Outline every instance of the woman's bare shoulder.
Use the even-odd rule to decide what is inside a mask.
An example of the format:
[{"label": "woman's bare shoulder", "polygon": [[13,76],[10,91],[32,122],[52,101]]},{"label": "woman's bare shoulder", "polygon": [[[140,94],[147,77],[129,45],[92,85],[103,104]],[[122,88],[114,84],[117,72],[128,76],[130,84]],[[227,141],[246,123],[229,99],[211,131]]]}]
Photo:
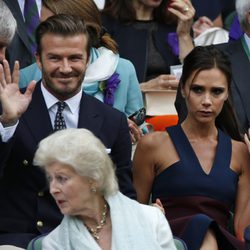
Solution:
[{"label": "woman's bare shoulder", "polygon": [[247,145],[243,142],[241,141],[237,141],[232,139],[232,147],[233,151],[237,153],[242,154],[248,153]]},{"label": "woman's bare shoulder", "polygon": [[145,135],[139,142],[140,145],[144,147],[150,148],[152,147],[156,147],[158,145],[162,145],[160,144],[167,143],[170,139],[170,138],[167,132],[163,131],[157,131]]},{"label": "woman's bare shoulder", "polygon": [[232,156],[233,163],[235,162],[236,164],[234,165],[238,167],[235,169],[239,171],[236,172],[241,173],[243,172],[245,167],[249,167],[250,161],[250,155],[247,146],[244,142],[236,141],[237,140],[232,140]]}]

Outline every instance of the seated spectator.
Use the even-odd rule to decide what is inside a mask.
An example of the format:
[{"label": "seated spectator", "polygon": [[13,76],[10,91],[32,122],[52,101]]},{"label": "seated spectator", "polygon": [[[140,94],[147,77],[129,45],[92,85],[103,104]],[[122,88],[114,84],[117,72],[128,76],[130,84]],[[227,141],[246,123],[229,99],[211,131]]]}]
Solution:
[{"label": "seated spectator", "polygon": [[[180,82],[182,95],[185,100],[188,112],[186,117],[180,125],[168,128],[166,132],[157,132],[146,135],[139,142],[136,149],[133,162],[133,178],[139,202],[148,204],[151,193],[153,203],[158,198],[162,203],[173,234],[183,239],[186,243],[189,249],[195,250],[204,249],[216,250],[221,249],[246,249],[243,240],[244,229],[250,224],[249,206],[250,202],[249,192],[250,188],[250,157],[247,147],[242,141],[234,113],[229,101],[230,97],[230,91],[231,75],[230,62],[224,54],[213,46],[198,46],[184,59],[183,72]],[[228,229],[231,208],[234,207],[234,227],[235,237]]]},{"label": "seated spectator", "polygon": [[36,35],[38,47],[37,61],[42,73],[42,80],[35,84],[33,80],[23,94],[19,89],[18,84],[19,71],[17,62],[12,75],[7,60],[3,60],[3,65],[0,64],[0,101],[1,105],[0,126],[0,204],[0,245],[7,244],[25,248],[30,240],[39,235],[50,232],[60,224],[62,216],[55,202],[49,192],[45,175],[40,169],[32,164],[34,155],[38,144],[41,140],[59,129],[72,128],[86,128],[92,131],[105,145],[110,156],[116,165],[116,173],[120,191],[132,198],[137,198],[132,184],[131,167],[131,143],[127,121],[125,114],[101,102],[95,98],[86,94],[82,90],[82,84],[87,66],[91,43],[87,27],[81,17],[60,14],[49,18],[38,26]]},{"label": "seated spectator", "polygon": [[[250,98],[249,100],[250,85],[246,83],[248,83],[250,76],[250,63],[249,59],[250,43],[250,25],[248,20],[249,18],[250,4],[250,0],[236,0],[236,10],[239,20],[241,27],[244,32],[238,40],[222,44],[215,45],[226,54],[229,58],[231,63],[232,77],[231,88],[233,105],[237,115],[239,121],[240,129],[242,133],[246,133],[250,127]],[[185,102],[182,98],[179,87],[177,94],[175,104],[179,119],[180,123],[184,119],[187,113]]]},{"label": "seated spectator", "polygon": [[186,55],[193,48],[193,44],[190,32],[193,17],[195,12],[189,0],[182,1],[174,0],[167,5],[167,1],[157,1],[154,3],[148,3],[145,1],[137,1],[115,0],[106,2],[104,10],[102,12],[103,24],[108,31],[118,44],[120,55],[132,61],[135,66],[137,74],[142,90],[153,88],[166,89],[170,87],[177,87],[178,81],[175,76],[170,75],[170,66],[180,63]]},{"label": "seated spectator", "polygon": [[66,130],[57,132],[41,141],[36,152],[34,159],[34,164],[40,166],[45,170],[49,184],[50,191],[64,217],[60,225],[43,239],[42,244],[43,249],[63,249],[67,250],[78,249],[108,249],[131,249],[135,250],[142,249],[146,250],[159,249],[172,250],[176,249],[171,231],[167,222],[162,212],[158,208],[150,206],[143,205],[122,195],[118,190],[118,185],[115,177],[114,166],[108,155],[104,146],[91,132],[85,129],[68,129]]},{"label": "seated spectator", "polygon": [[[141,89],[143,92],[151,90],[165,90],[171,88],[177,88],[179,81],[175,75],[170,73],[170,66],[175,65],[179,65],[187,54],[193,47],[193,41],[190,32],[195,11],[190,1],[188,0],[181,1],[177,0],[169,1],[140,1],[134,0],[130,1],[124,0],[114,0],[112,1],[106,1],[104,10],[102,12],[102,16],[103,24],[114,39],[118,43],[120,55],[125,58],[131,60],[135,67],[140,84]],[[170,125],[178,122],[178,117],[167,114],[163,116],[150,117],[147,121],[152,124],[154,128],[161,130]]]},{"label": "seated spectator", "polygon": [[[41,19],[44,20],[53,15],[58,14],[68,14],[80,16],[86,21],[91,35],[92,45],[88,67],[85,76],[83,84],[83,89],[86,93],[95,97],[101,101],[123,112],[128,116],[131,115],[143,107],[143,103],[142,96],[134,67],[131,62],[120,57],[119,57],[117,44],[115,42],[106,32],[102,27],[100,13],[93,0],[43,0],[42,3]],[[41,72],[36,63],[22,70],[21,70],[19,86],[24,87],[32,80],[40,80],[41,76]],[[134,143],[142,137],[142,132],[134,122],[129,119],[128,120],[131,132],[131,138]]]}]

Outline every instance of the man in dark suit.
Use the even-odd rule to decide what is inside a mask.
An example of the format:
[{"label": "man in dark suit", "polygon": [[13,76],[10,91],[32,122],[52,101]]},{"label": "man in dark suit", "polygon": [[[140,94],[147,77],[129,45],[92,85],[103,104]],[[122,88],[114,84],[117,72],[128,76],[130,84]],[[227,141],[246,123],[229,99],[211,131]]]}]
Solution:
[{"label": "man in dark suit", "polygon": [[0,185],[0,244],[9,244],[25,248],[30,240],[40,234],[51,231],[59,224],[62,217],[56,205],[48,191],[44,174],[38,167],[32,165],[33,157],[39,141],[53,132],[54,121],[57,116],[57,102],[65,102],[66,106],[61,114],[67,127],[84,128],[91,130],[94,134],[102,140],[115,164],[120,189],[125,195],[135,198],[135,193],[132,185],[131,174],[131,142],[126,118],[124,114],[83,93],[81,85],[87,65],[90,47],[90,43],[86,27],[80,19],[64,15],[51,17],[38,26],[37,33],[38,53],[37,62],[42,71],[42,81],[36,84],[32,81],[22,95],[18,88],[18,64],[15,65],[13,77],[11,77],[7,61],[3,60],[4,69],[0,70],[0,100],[2,104],[2,114],[0,118],[0,132],[1,136],[0,149],[0,171],[1,176]]},{"label": "man in dark suit", "polygon": [[235,110],[239,120],[240,128],[243,134],[249,131],[250,125],[250,100],[249,96],[250,92],[250,85],[249,81],[250,77],[250,25],[249,21],[250,15],[249,13],[250,9],[250,4],[249,0],[236,0],[235,5],[237,14],[241,28],[244,33],[238,40],[224,44],[217,45],[217,47],[223,51],[229,58],[231,63],[232,73],[232,80],[231,85],[232,97]]},{"label": "man in dark suit", "polygon": [[245,39],[243,35],[239,40],[225,44],[218,45],[217,47],[223,51],[227,54],[231,62],[232,74],[232,78],[231,87],[233,102],[236,113],[239,120],[239,124],[242,132],[246,133],[250,127],[250,98],[249,100],[250,88],[249,82],[250,76],[250,62],[246,52],[243,45]]},{"label": "man in dark suit", "polygon": [[6,55],[10,64],[10,65],[12,69],[15,61],[16,60],[18,60],[20,64],[20,68],[23,68],[33,63],[35,59],[34,54],[32,53],[30,41],[28,36],[27,29],[25,25],[25,21],[23,16],[22,11],[19,5],[18,0],[3,0],[11,11],[17,22],[17,29],[14,37],[7,49],[7,55]]}]

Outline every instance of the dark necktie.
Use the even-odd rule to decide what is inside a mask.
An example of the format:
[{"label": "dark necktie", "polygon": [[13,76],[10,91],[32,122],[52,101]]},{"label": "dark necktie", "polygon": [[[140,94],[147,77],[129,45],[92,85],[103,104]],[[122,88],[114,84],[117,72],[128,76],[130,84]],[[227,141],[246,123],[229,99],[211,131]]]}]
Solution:
[{"label": "dark necktie", "polygon": [[35,32],[36,28],[39,23],[39,15],[37,5],[35,0],[25,0],[24,9],[24,16],[26,28],[27,33],[29,38],[31,51],[34,56],[36,49]]},{"label": "dark necktie", "polygon": [[62,113],[65,107],[66,107],[66,103],[64,102],[58,102],[56,103],[58,107],[57,112],[55,117],[54,126],[54,131],[63,130],[61,129],[66,129],[66,124]]}]

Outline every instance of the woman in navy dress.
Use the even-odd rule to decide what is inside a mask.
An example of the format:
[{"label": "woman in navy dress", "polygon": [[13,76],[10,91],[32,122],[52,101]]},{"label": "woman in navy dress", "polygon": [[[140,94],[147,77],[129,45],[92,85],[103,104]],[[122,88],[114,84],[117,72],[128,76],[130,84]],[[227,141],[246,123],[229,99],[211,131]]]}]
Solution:
[{"label": "woman in navy dress", "polygon": [[[230,64],[227,58],[219,51],[212,46],[196,47],[184,60],[183,72],[180,82],[182,95],[185,99],[188,111],[186,119],[179,125],[168,128],[166,132],[154,132],[142,138],[137,147],[134,157],[133,166],[134,182],[139,202],[148,203],[151,197],[153,202],[162,202],[166,216],[169,221],[173,234],[183,239],[190,250],[203,249],[213,250],[218,249],[245,249],[243,238],[244,230],[250,223],[250,157],[247,147],[242,141],[234,113],[229,101],[231,75]],[[230,217],[230,211],[234,211],[234,234],[228,231],[228,225]]]}]

